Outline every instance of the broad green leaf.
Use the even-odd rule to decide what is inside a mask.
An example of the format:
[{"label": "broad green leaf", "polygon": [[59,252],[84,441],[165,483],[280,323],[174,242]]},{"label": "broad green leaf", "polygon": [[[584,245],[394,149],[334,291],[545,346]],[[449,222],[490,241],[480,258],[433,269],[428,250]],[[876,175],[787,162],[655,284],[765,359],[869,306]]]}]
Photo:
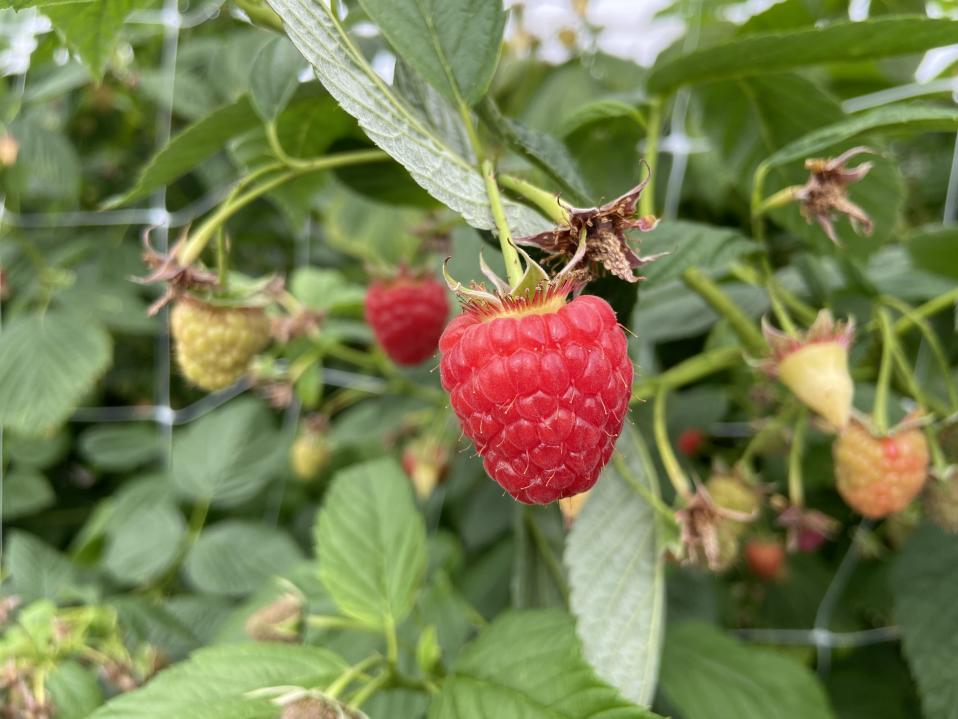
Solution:
[{"label": "broad green leaf", "polygon": [[159,603],[156,599],[130,593],[110,598],[107,603],[117,611],[120,626],[124,631],[126,640],[128,645],[147,643],[157,647],[173,659],[182,658],[201,644],[201,639],[184,622],[179,619],[165,606]]},{"label": "broad green leaf", "polygon": [[561,561],[566,533],[562,516],[556,505],[541,507],[518,505],[515,509],[515,558],[511,585],[512,605],[518,609],[548,608],[552,607],[565,608],[568,600],[568,582],[565,569]]},{"label": "broad green leaf", "polygon": [[646,279],[641,286],[643,291],[679,278],[686,269],[693,266],[708,272],[720,272],[726,269],[730,264],[757,249],[755,243],[734,229],[678,220],[671,220],[659,224],[652,232],[635,235],[634,239],[640,242],[642,255],[666,254],[640,270]]},{"label": "broad green leaf", "polygon": [[958,230],[954,227],[933,227],[919,230],[908,236],[905,245],[913,264],[917,267],[949,278],[958,279]]},{"label": "broad green leaf", "polygon": [[34,469],[16,467],[4,476],[2,486],[2,520],[10,520],[36,513],[48,507],[55,502],[56,496],[46,477]]},{"label": "broad green leaf", "polygon": [[65,431],[59,431],[51,435],[21,435],[7,432],[4,436],[4,456],[19,464],[38,469],[44,469],[56,463],[64,456],[70,445],[70,439]]},{"label": "broad green leaf", "polygon": [[111,360],[112,348],[111,338],[97,322],[62,311],[50,311],[17,317],[4,326],[0,339],[0,424],[24,434],[36,435],[50,432],[67,419],[83,396],[107,368]]},{"label": "broad green leaf", "polygon": [[325,230],[327,242],[338,251],[358,258],[375,266],[394,265],[412,262],[422,240],[408,231],[424,220],[423,213],[409,208],[398,208],[362,197],[350,192],[340,192],[332,196],[325,210]]},{"label": "broad green leaf", "polygon": [[513,151],[524,157],[549,176],[568,197],[564,199],[571,204],[582,205],[591,204],[591,192],[582,179],[577,163],[565,145],[554,136],[527,126],[502,114],[494,102],[489,101],[482,106],[482,115],[492,130],[498,134]]},{"label": "broad green leaf", "polygon": [[331,652],[317,647],[258,642],[204,648],[192,654],[189,660],[162,671],[143,687],[135,691],[120,695],[92,714],[89,719],[237,719],[276,719],[279,709],[267,698],[250,698],[247,694],[266,687],[285,686],[326,686],[347,667],[346,662]]},{"label": "broad green leaf", "polygon": [[[373,70],[325,3],[316,3],[311,0],[270,0],[271,7],[283,18],[289,37],[314,68],[321,82],[349,114],[355,117],[371,140],[406,168],[415,180],[435,198],[463,216],[468,223],[480,229],[493,229],[494,223],[489,208],[483,179],[475,168],[417,116],[409,107]],[[507,200],[505,204],[506,217],[514,234],[526,236],[549,228],[548,223],[530,208]]]},{"label": "broad green leaf", "polygon": [[360,5],[377,25],[398,54],[456,106],[463,101],[471,106],[484,96],[497,66],[506,14],[502,2],[483,0],[359,0]]},{"label": "broad green leaf", "polygon": [[179,431],[174,437],[172,461],[172,472],[174,484],[182,494],[194,500],[211,501],[218,506],[231,506],[249,499],[265,486],[285,455],[284,444],[272,423],[272,418],[263,404],[251,398],[242,398],[225,405]]},{"label": "broad green leaf", "polygon": [[[643,342],[655,343],[695,336],[707,332],[721,318],[699,297],[678,281],[670,281],[643,293],[633,316],[631,327]],[[751,317],[757,318],[769,309],[768,299],[762,289],[738,283],[722,285],[722,289],[730,295],[733,301]]]},{"label": "broad green leaf", "polygon": [[221,595],[243,595],[251,593],[275,575],[280,573],[302,559],[302,554],[286,532],[267,525],[235,520],[229,520],[214,525],[203,532],[192,549],[185,563],[186,574],[192,584],[201,591]]},{"label": "broad green leaf", "polygon": [[232,103],[221,107],[177,134],[169,143],[155,154],[141,171],[135,185],[124,195],[111,201],[110,206],[125,204],[148,195],[155,190],[171,183],[223,148],[228,140],[259,125],[260,121],[247,95]]},{"label": "broad green leaf", "polygon": [[431,706],[429,719],[483,719],[494,716],[498,719],[580,719],[600,716],[604,719],[651,719],[655,715],[623,699],[617,691],[597,678],[582,656],[571,618],[565,613],[555,610],[528,610],[509,612],[499,617],[465,648],[444,682],[442,690]]},{"label": "broad green leaf", "polygon": [[910,536],[902,552],[895,561],[891,577],[891,586],[895,602],[895,617],[902,631],[905,655],[910,665],[921,696],[924,715],[928,719],[954,719],[958,714],[958,646],[955,639],[958,635],[958,587],[952,579],[958,556],[958,538],[926,523]]},{"label": "broad green leaf", "polygon": [[472,147],[462,117],[448,100],[405,63],[398,58],[394,69],[393,90],[426,127],[430,128],[452,150],[461,157],[471,162],[475,160]]},{"label": "broad green leaf", "polygon": [[67,203],[74,203],[80,191],[81,177],[80,161],[76,150],[68,137],[58,129],[46,126],[40,116],[23,116],[11,123],[11,132],[20,145],[16,163],[6,171],[6,185],[10,193],[27,202],[57,201]]},{"label": "broad green leaf", "polygon": [[724,634],[712,625],[692,620],[670,627],[666,639],[661,668],[661,690],[684,719],[726,719],[730,716],[767,719],[832,719],[833,715],[824,691],[814,674],[805,666],[780,653],[746,646]]},{"label": "broad green leaf", "polygon": [[577,631],[586,657],[599,676],[637,704],[648,706],[654,695],[664,629],[665,586],[663,552],[656,511],[648,502],[658,500],[658,479],[646,446],[637,431],[628,422],[620,438],[612,461],[603,471],[574,524],[567,545],[565,560],[568,567],[571,590],[570,607],[577,620]]},{"label": "broad green leaf", "polygon": [[646,127],[646,121],[644,116],[635,105],[617,98],[603,98],[588,102],[577,107],[572,113],[565,117],[557,131],[558,135],[563,138],[589,125],[596,123],[603,123],[611,119],[626,118],[632,121],[638,127]]},{"label": "broad green leaf", "polygon": [[144,584],[160,576],[173,564],[179,553],[186,526],[178,509],[171,503],[167,501],[158,503],[131,513],[114,515],[113,527],[109,531],[102,561],[103,568],[118,582],[124,585],[135,585]]},{"label": "broad green leaf", "polygon": [[780,71],[815,64],[860,61],[924,51],[940,46],[958,43],[958,21],[912,16],[874,18],[863,22],[835,22],[822,26],[782,32],[748,36],[667,60],[653,69],[648,78],[648,90],[655,94],[665,94],[684,84],[706,82]]},{"label": "broad green leaf", "polygon": [[352,466],[337,473],[328,491],[316,528],[316,549],[321,580],[343,613],[375,626],[390,622],[400,622],[410,610],[425,570],[426,556],[424,523],[414,503],[409,482],[401,468],[393,460],[381,459]]},{"label": "broad green leaf", "polygon": [[293,272],[289,284],[291,293],[299,300],[312,309],[321,310],[332,313],[355,311],[362,307],[365,291],[363,287],[350,283],[339,271],[310,267],[301,267]]},{"label": "broad green leaf", "polygon": [[89,68],[95,79],[101,79],[108,60],[113,51],[121,28],[126,18],[133,10],[150,4],[151,0],[99,0],[95,2],[50,5],[44,9],[44,13],[73,50],[77,53]]},{"label": "broad green leaf", "polygon": [[253,64],[249,81],[250,85],[250,98],[256,111],[264,121],[271,121],[279,115],[292,97],[299,83],[299,76],[305,65],[303,58],[285,37],[275,37],[261,49]]},{"label": "broad green leaf", "polygon": [[893,134],[936,132],[955,132],[958,128],[958,111],[940,106],[915,104],[917,105],[894,105],[877,108],[816,130],[778,150],[764,161],[764,165],[770,167],[810,157],[839,143],[851,140],[864,134],[874,132]]},{"label": "broad green leaf", "polygon": [[96,676],[91,670],[72,660],[60,663],[49,675],[46,687],[49,692],[51,701],[56,710],[55,716],[59,719],[84,719],[93,711],[103,703],[103,693]]},{"label": "broad green leaf", "polygon": [[13,592],[21,597],[25,603],[40,599],[47,599],[55,602],[74,600],[82,596],[89,596],[89,589],[84,587],[79,570],[68,558],[39,539],[25,532],[13,531],[6,538],[4,549],[4,569],[11,579]]},{"label": "broad green leaf", "polygon": [[161,450],[159,432],[151,425],[145,423],[120,425],[104,424],[91,427],[81,434],[79,440],[80,451],[87,461],[100,468],[111,471],[130,470],[159,457]]}]

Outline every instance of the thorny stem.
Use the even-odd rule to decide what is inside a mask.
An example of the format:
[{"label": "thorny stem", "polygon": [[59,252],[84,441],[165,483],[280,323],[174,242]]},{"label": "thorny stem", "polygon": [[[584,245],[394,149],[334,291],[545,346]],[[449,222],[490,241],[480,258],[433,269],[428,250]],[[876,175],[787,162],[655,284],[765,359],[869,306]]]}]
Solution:
[{"label": "thorny stem", "polygon": [[655,395],[653,417],[655,442],[668,477],[680,498],[687,501],[691,496],[691,491],[689,483],[682,470],[669,441],[665,417],[665,409],[667,400],[668,390],[665,386],[659,388]]},{"label": "thorny stem", "polygon": [[886,434],[888,427],[888,419],[887,410],[889,387],[894,356],[895,339],[887,313],[884,308],[877,308],[876,314],[882,341],[882,354],[873,407],[872,420],[877,432],[882,435]]},{"label": "thorny stem", "polygon": [[[389,157],[382,150],[362,150],[351,152],[341,153],[305,161],[254,187],[246,192],[227,199],[200,227],[197,231],[178,252],[178,259],[181,265],[189,265],[196,261],[220,226],[235,213],[256,199],[288,181],[305,174],[351,165],[385,160]],[[248,179],[239,185],[244,186],[250,183]],[[257,174],[266,174],[263,167]]]},{"label": "thorny stem", "polygon": [[750,353],[756,356],[763,356],[767,350],[767,345],[760,331],[725,292],[720,289],[716,284],[697,268],[691,267],[681,275],[685,284],[702,297],[713,310],[725,318],[729,323],[741,342]]},{"label": "thorny stem", "polygon": [[650,101],[645,150],[645,159],[648,166],[650,175],[648,184],[640,198],[639,215],[653,215],[655,211],[654,194],[658,156],[659,139],[661,134],[663,101],[661,97],[655,97]]},{"label": "thorny stem", "polygon": [[491,162],[483,159],[481,166],[482,173],[494,221],[498,232],[500,245],[510,286],[516,286],[520,283],[523,273],[519,255],[514,244],[505,214],[499,189],[496,180],[494,169]]},{"label": "thorny stem", "polygon": [[559,195],[548,191],[524,179],[501,173],[498,177],[499,184],[504,188],[520,196],[533,204],[547,217],[558,226],[567,225],[570,219],[568,213],[559,202]]},{"label": "thorny stem", "polygon": [[677,389],[697,381],[712,374],[726,370],[741,363],[741,349],[737,347],[724,347],[694,356],[667,370],[656,377],[637,383],[633,389],[632,402],[638,401],[652,397],[659,388],[665,388],[671,390]]},{"label": "thorny stem", "polygon": [[880,301],[902,313],[903,316],[910,318],[912,322],[919,330],[928,344],[942,373],[942,377],[948,394],[950,407],[953,410],[958,408],[958,388],[953,378],[947,356],[938,337],[925,318],[916,315],[915,310],[907,303],[897,298],[889,296],[881,296]]},{"label": "thorny stem", "polygon": [[806,434],[808,425],[808,412],[805,407],[801,406],[795,423],[792,435],[788,461],[788,487],[790,503],[796,507],[802,507],[804,503],[804,498],[802,468],[802,459]]}]

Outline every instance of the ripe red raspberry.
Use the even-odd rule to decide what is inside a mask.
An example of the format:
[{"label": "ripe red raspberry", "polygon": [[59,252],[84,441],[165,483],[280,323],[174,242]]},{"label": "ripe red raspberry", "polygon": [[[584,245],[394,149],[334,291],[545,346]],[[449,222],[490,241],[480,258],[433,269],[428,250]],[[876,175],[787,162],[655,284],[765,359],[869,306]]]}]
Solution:
[{"label": "ripe red raspberry", "polygon": [[404,271],[393,279],[374,281],[368,289],[365,300],[365,317],[379,343],[390,358],[398,364],[410,366],[418,364],[434,354],[449,312],[449,304],[445,287],[433,277],[418,277]]},{"label": "ripe red raspberry", "polygon": [[781,542],[773,539],[752,538],[746,544],[744,552],[746,561],[750,571],[757,577],[764,580],[773,580],[778,578],[782,575],[785,559],[785,549]]},{"label": "ripe red raspberry", "polygon": [[170,315],[171,332],[175,345],[177,362],[185,377],[200,388],[211,391],[228,387],[245,374],[253,357],[268,345],[270,337],[270,321],[261,307],[225,307],[215,306],[191,297],[183,297],[175,303]]},{"label": "ripe red raspberry", "polygon": [[678,450],[684,455],[688,457],[694,457],[698,455],[706,441],[706,434],[701,430],[695,427],[684,430],[678,437],[676,443]]},{"label": "ripe red raspberry", "polygon": [[629,406],[633,375],[626,339],[611,307],[599,297],[583,295],[567,303],[563,291],[539,291],[531,298],[509,298],[502,306],[469,304],[465,312],[450,323],[440,339],[441,379],[465,433],[473,440],[489,475],[517,500],[526,503],[544,504],[589,490],[610,458]]},{"label": "ripe red raspberry", "polygon": [[859,422],[853,420],[840,435],[833,446],[833,452],[837,489],[847,504],[867,518],[881,518],[905,508],[923,488],[928,472],[929,453],[926,439],[920,430],[914,428],[890,433],[884,437],[876,437]]}]

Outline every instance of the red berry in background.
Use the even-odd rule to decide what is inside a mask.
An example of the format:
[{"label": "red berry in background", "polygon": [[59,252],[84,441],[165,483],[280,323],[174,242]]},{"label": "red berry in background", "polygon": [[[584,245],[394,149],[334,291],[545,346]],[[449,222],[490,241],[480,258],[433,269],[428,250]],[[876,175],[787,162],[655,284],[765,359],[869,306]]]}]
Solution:
[{"label": "red berry in background", "polygon": [[799,529],[797,536],[797,548],[800,552],[809,553],[815,552],[823,546],[828,540],[828,536],[820,532],[810,529]]},{"label": "red berry in background", "polygon": [[902,510],[918,495],[925,483],[928,474],[929,452],[926,438],[922,432],[915,428],[893,431],[887,436],[876,436],[859,422],[853,420],[832,445],[837,489],[847,504],[867,518],[881,518]]},{"label": "red berry in background", "polygon": [[782,543],[774,539],[751,538],[746,544],[744,554],[749,570],[757,577],[764,580],[773,580],[779,578],[783,572],[785,559],[785,549]]},{"label": "red berry in background", "polygon": [[564,291],[540,290],[530,297],[510,297],[500,305],[468,302],[465,312],[450,323],[440,339],[441,379],[465,434],[473,441],[489,475],[515,498],[523,503],[545,504],[589,490],[610,458],[624,422],[631,395],[633,371],[624,334],[610,305],[599,297],[583,295],[567,303]]},{"label": "red berry in background", "polygon": [[698,455],[706,441],[706,436],[704,432],[697,428],[688,428],[681,433],[677,439],[677,448],[682,454],[688,457],[693,457]]},{"label": "red berry in background", "polygon": [[365,298],[365,319],[371,327],[378,342],[389,357],[398,364],[409,366],[418,364],[432,356],[435,352],[449,312],[449,306],[446,287],[434,278],[417,276],[402,270],[395,278],[375,281],[370,285]]}]

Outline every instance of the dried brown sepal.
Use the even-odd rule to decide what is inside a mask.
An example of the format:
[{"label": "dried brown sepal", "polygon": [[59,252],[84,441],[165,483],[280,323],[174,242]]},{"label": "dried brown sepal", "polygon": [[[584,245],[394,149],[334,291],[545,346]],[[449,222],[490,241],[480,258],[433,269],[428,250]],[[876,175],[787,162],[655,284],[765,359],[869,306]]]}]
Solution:
[{"label": "dried brown sepal", "polygon": [[734,532],[724,531],[729,523],[745,523],[753,521],[757,516],[757,510],[752,512],[740,512],[719,506],[712,498],[705,486],[697,485],[696,490],[685,506],[675,513],[680,529],[680,539],[683,552],[681,559],[683,563],[704,566],[713,571],[724,571],[734,561],[737,548],[737,537]]},{"label": "dried brown sepal", "polygon": [[148,315],[152,316],[156,314],[179,294],[191,289],[200,288],[213,288],[219,283],[215,273],[191,266],[182,266],[177,259],[177,250],[186,238],[181,238],[167,254],[156,252],[150,243],[149,235],[153,228],[146,228],[142,237],[144,261],[153,271],[145,277],[133,277],[132,281],[142,284],[167,283],[166,290],[148,309]]},{"label": "dried brown sepal", "polygon": [[798,506],[786,504],[777,516],[776,523],[786,529],[787,537],[786,545],[789,552],[814,552],[823,544],[833,538],[840,525],[838,521],[819,511]]},{"label": "dried brown sepal", "polygon": [[[585,231],[585,252],[575,269],[583,280],[593,279],[603,272],[608,272],[628,282],[636,282],[643,278],[635,275],[634,270],[656,260],[660,255],[641,257],[629,244],[626,232],[635,229],[644,232],[654,229],[658,220],[652,216],[635,217],[637,204],[642,192],[649,181],[648,177],[625,194],[602,206],[590,208],[575,208],[560,202],[568,217],[567,223],[549,231],[516,239],[516,244],[539,247],[547,254],[547,262],[565,264],[577,254],[581,233]],[[566,272],[570,272],[573,268],[567,266]]]},{"label": "dried brown sepal", "polygon": [[291,592],[283,595],[274,601],[256,611],[247,618],[244,627],[248,636],[255,640],[261,641],[294,642],[298,640],[303,608],[301,598]]},{"label": "dried brown sepal", "polygon": [[805,166],[811,173],[806,184],[796,189],[794,195],[800,204],[800,211],[808,223],[815,221],[835,244],[840,244],[832,222],[834,213],[847,215],[856,232],[870,236],[873,230],[873,222],[867,213],[859,206],[850,200],[847,193],[847,187],[863,179],[873,167],[873,162],[864,162],[851,169],[845,165],[850,159],[861,154],[877,154],[871,148],[860,146],[850,149],[835,158],[811,158],[806,160]]},{"label": "dried brown sepal", "polygon": [[325,312],[304,308],[294,314],[275,317],[271,318],[271,335],[277,341],[283,344],[288,344],[291,340],[312,335],[318,331],[325,318]]}]

